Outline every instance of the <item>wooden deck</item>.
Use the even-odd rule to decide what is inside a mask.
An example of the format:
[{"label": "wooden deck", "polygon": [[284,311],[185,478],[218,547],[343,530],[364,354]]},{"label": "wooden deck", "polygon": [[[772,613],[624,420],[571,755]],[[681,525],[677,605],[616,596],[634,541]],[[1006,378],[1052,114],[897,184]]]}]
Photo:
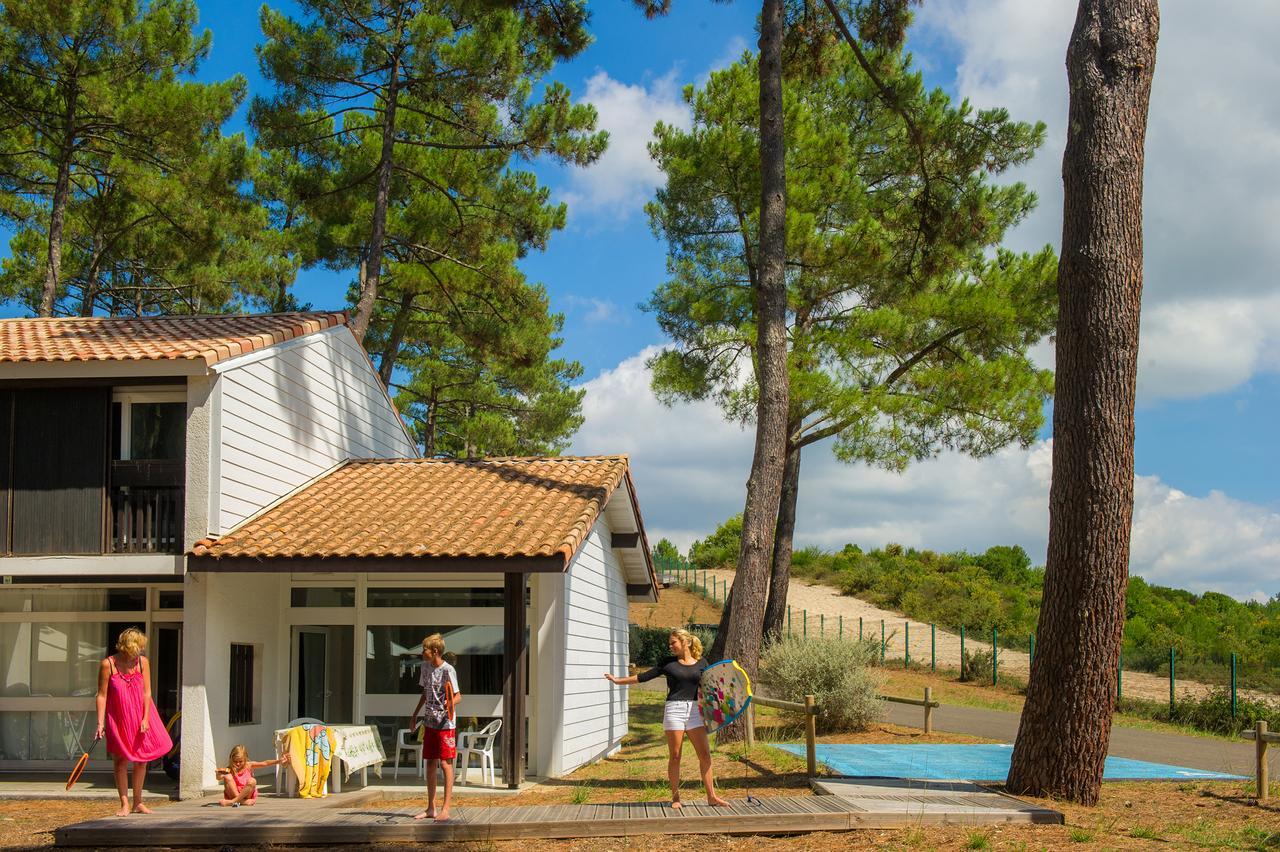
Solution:
[{"label": "wooden deck", "polygon": [[263,797],[255,807],[231,810],[202,802],[182,802],[160,808],[151,816],[112,817],[66,826],[55,831],[55,845],[62,847],[146,846],[216,846],[248,844],[333,845],[404,841],[489,841],[534,838],[628,837],[649,834],[779,834],[914,826],[925,824],[1061,823],[1062,815],[973,785],[955,783],[825,779],[814,785],[822,795],[734,800],[727,809],[689,803],[675,811],[662,802],[539,806],[455,806],[448,824],[412,820],[421,804],[397,808],[360,807],[371,797],[356,793],[309,801]]}]

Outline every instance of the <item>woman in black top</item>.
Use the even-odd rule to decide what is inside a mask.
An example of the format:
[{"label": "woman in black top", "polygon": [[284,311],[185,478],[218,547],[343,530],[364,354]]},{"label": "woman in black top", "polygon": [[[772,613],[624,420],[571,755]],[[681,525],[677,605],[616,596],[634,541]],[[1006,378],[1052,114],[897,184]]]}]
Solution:
[{"label": "woman in black top", "polygon": [[618,677],[606,672],[605,677],[614,685],[627,685],[648,681],[662,675],[666,676],[668,692],[664,708],[663,726],[668,746],[668,775],[672,790],[672,808],[680,808],[680,768],[683,740],[687,735],[698,757],[700,773],[707,795],[708,804],[720,806],[729,804],[715,793],[708,737],[697,701],[697,694],[701,676],[708,664],[702,657],[701,641],[685,629],[672,630],[669,639],[670,657],[665,658],[654,667],[636,676]]}]

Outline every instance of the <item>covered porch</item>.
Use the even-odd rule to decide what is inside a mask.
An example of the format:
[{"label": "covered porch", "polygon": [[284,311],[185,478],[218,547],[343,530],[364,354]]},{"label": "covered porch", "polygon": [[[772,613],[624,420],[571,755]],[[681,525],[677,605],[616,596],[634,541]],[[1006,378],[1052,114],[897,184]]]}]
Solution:
[{"label": "covered porch", "polygon": [[253,760],[274,755],[274,733],[303,717],[334,725],[369,725],[375,730],[387,756],[385,776],[400,757],[400,777],[415,776],[414,754],[396,750],[417,699],[421,641],[431,633],[442,633],[460,680],[459,732],[501,721],[493,756],[503,787],[516,789],[527,775],[555,776],[614,750],[626,731],[626,692],[610,689],[600,672],[625,669],[627,661],[627,604],[629,598],[657,596],[624,458],[454,462],[423,460],[353,463],[320,479],[223,537],[197,543],[187,564],[180,794],[185,798],[205,794],[233,744],[246,744]]}]

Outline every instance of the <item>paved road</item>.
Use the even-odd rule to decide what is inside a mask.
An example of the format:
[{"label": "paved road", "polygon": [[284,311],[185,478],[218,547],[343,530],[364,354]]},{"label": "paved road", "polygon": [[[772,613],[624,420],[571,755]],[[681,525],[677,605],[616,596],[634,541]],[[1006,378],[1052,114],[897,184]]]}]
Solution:
[{"label": "paved road", "polygon": [[[1228,772],[1252,777],[1254,770],[1254,745],[1250,742],[1229,742],[1214,738],[1191,736],[1114,726],[1110,742],[1110,755],[1213,771]],[[952,705],[944,705],[933,712],[934,730],[966,734],[1011,743],[1016,739],[1020,713]],[[921,727],[923,710],[912,706],[886,703],[885,721],[909,727]],[[1273,748],[1270,761],[1274,778],[1280,771],[1280,750]]]}]

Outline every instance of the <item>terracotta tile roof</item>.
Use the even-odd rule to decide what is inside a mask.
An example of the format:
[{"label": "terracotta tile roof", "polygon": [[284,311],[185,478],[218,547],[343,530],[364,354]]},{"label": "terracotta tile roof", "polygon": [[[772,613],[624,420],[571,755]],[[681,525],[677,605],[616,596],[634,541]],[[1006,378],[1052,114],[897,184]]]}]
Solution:
[{"label": "terracotta tile roof", "polygon": [[298,313],[271,314],[143,317],[44,318],[0,320],[0,362],[191,360],[202,359],[207,365],[345,323],[345,314],[340,312]]},{"label": "terracotta tile roof", "polygon": [[301,558],[485,558],[562,556],[566,564],[578,550],[616,488],[628,479],[627,456],[595,457],[502,458],[473,461],[406,459],[352,461],[325,475],[219,539],[198,541],[191,552],[195,557]]}]

